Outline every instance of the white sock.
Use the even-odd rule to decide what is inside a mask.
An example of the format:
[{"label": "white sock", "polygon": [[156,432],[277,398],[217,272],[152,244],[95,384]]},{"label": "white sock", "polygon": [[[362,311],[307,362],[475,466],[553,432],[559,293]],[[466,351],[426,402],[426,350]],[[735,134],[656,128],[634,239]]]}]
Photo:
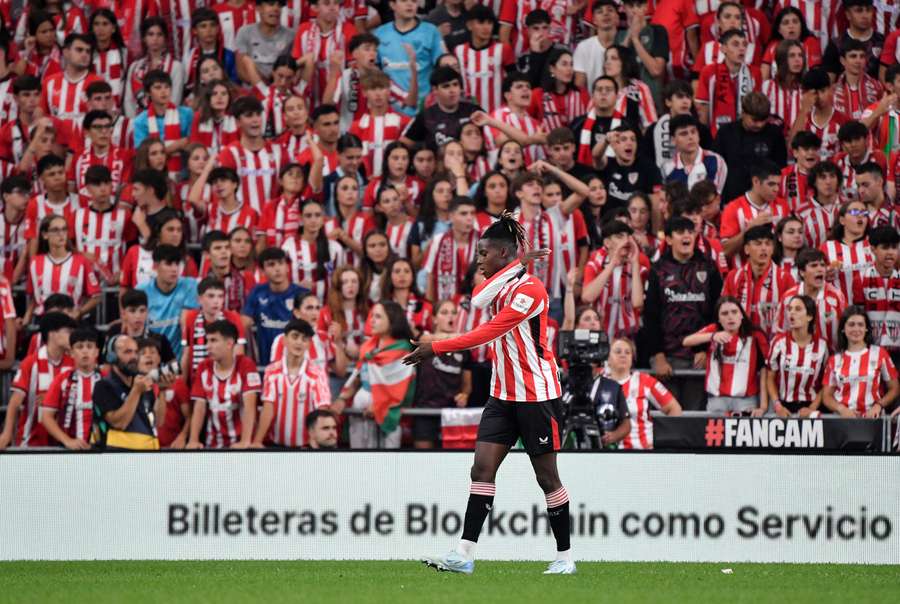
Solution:
[{"label": "white sock", "polygon": [[464,557],[468,560],[474,560],[476,542],[463,539],[460,539],[459,543],[455,551],[459,554]]},{"label": "white sock", "polygon": [[563,560],[569,562],[573,562],[572,554],[572,550],[570,549],[565,551],[558,551],[557,554],[556,560]]}]

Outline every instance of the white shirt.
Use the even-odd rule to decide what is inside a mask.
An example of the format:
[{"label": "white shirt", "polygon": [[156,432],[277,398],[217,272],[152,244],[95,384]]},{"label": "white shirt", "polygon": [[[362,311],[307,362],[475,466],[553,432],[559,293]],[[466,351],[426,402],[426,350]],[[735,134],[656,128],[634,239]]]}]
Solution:
[{"label": "white shirt", "polygon": [[597,36],[595,35],[582,41],[577,45],[573,57],[573,64],[575,72],[583,72],[586,76],[586,87],[589,91],[593,89],[593,84],[596,79],[604,74],[603,65],[604,65],[606,48],[600,42]]}]

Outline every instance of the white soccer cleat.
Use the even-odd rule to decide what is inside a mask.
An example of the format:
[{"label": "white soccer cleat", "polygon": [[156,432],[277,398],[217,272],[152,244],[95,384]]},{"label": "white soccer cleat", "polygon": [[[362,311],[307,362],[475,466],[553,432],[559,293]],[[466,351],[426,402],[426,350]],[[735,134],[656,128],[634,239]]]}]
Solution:
[{"label": "white soccer cleat", "polygon": [[470,560],[456,552],[452,551],[444,556],[436,558],[427,558],[423,560],[426,565],[439,571],[467,574],[472,574],[474,570],[474,560]]},{"label": "white soccer cleat", "polygon": [[557,559],[550,563],[547,569],[543,574],[576,574],[577,570],[574,561],[564,560]]}]

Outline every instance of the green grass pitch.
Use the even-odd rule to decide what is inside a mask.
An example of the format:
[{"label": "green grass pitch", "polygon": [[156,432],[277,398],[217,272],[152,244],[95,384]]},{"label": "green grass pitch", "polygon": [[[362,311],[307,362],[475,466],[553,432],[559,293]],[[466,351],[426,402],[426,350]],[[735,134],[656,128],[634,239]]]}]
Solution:
[{"label": "green grass pitch", "polygon": [[[237,561],[177,562],[139,562],[22,562],[0,563],[0,602],[24,603],[76,602],[105,603],[201,603],[260,602],[266,604],[307,602],[352,604],[377,603],[402,604],[488,602],[492,604],[538,602],[547,604],[657,602],[797,603],[897,602],[900,591],[900,566],[752,564],[624,563],[580,563],[577,576],[543,576],[544,563],[478,562],[473,577],[438,573],[417,562]],[[721,573],[723,568],[733,568],[732,574]]]}]

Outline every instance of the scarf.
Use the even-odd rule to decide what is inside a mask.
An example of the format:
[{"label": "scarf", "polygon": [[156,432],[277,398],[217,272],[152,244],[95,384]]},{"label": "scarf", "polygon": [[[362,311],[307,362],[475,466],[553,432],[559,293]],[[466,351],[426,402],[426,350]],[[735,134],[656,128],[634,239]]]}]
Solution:
[{"label": "scarf", "polygon": [[719,126],[737,120],[742,114],[741,107],[742,97],[754,90],[754,82],[752,74],[748,66],[744,64],[740,66],[737,76],[736,86],[732,86],[732,77],[726,63],[722,62],[716,65],[715,78],[712,83],[710,94],[712,102],[711,114],[713,127],[717,131]]},{"label": "scarf", "polygon": [[[147,95],[143,88],[143,81],[145,76],[152,69],[150,56],[146,56],[135,64],[131,77],[131,86],[135,99],[136,104],[140,110],[147,109],[149,104]],[[169,73],[172,73],[174,58],[167,52],[163,57],[162,63],[155,68]]]},{"label": "scarf", "polygon": [[225,115],[219,122],[212,118],[198,124],[196,132],[192,142],[198,142],[209,148],[211,153],[215,154],[220,149],[233,142],[238,142],[240,139],[240,134],[234,116],[230,115]]},{"label": "scarf", "polygon": [[579,135],[577,159],[579,163],[592,167],[594,165],[592,151],[593,134],[592,131],[596,121],[596,112],[593,107],[586,115],[581,129]]},{"label": "scarf", "polygon": [[360,361],[357,367],[357,372],[366,362],[372,400],[372,410],[375,420],[383,433],[388,434],[394,431],[398,426],[402,407],[411,405],[415,392],[416,372],[413,366],[405,365],[401,360],[414,348],[408,340],[395,340],[389,337],[371,337],[360,348]]},{"label": "scarf", "polygon": [[476,231],[473,229],[465,246],[457,243],[451,230],[441,235],[433,245],[437,245],[436,250],[434,269],[431,273],[436,299],[441,300],[452,299],[456,294],[467,269],[473,260],[477,239]]},{"label": "scarf", "polygon": [[[300,35],[301,56],[311,53],[315,59],[316,71],[313,76],[312,87],[314,98],[320,98],[322,92],[321,88],[324,84],[321,72],[325,70],[326,65],[322,59],[326,59],[335,53],[343,51],[345,46],[342,23],[339,19],[332,30],[324,36],[317,19],[309,21],[310,25],[305,36]],[[322,43],[324,39],[324,48]]]},{"label": "scarf", "polygon": [[[148,138],[154,138],[166,142],[178,141],[181,137],[181,128],[179,111],[177,106],[169,102],[164,115],[164,129],[161,136],[158,128],[157,117],[153,112],[152,107],[147,109]],[[167,168],[170,178],[175,179],[181,170],[182,164],[180,154],[177,154],[168,156],[167,163]]]},{"label": "scarf", "polygon": [[93,54],[92,66],[95,73],[100,76],[110,84],[113,89],[113,95],[118,102],[122,92],[122,81],[126,64],[125,51],[119,48],[113,43],[107,50],[103,51],[95,50]]}]

